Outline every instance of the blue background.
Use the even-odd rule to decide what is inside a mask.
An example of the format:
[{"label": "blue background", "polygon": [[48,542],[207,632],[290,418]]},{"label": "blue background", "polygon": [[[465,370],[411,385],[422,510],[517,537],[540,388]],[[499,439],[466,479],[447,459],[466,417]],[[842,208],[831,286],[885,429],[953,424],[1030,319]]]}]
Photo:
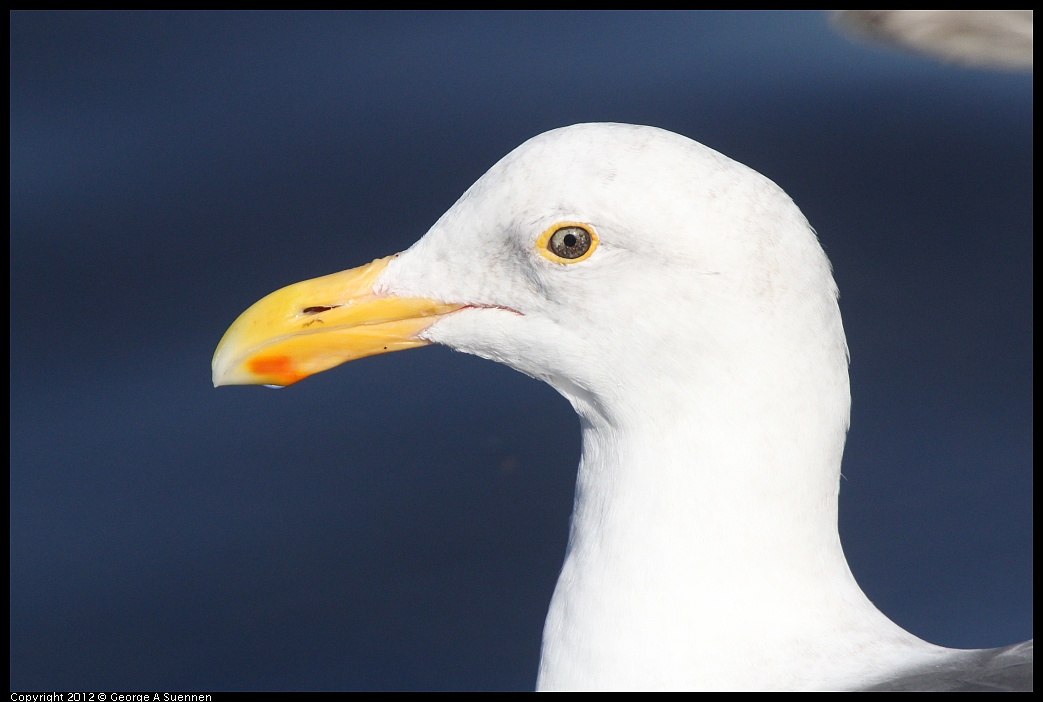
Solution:
[{"label": "blue background", "polygon": [[488,167],[523,140],[553,127],[586,121],[642,122],[683,133],[763,172],[791,194],[815,226],[835,268],[852,355],[853,413],[841,494],[841,532],[852,567],[869,596],[900,625],[936,643],[974,648],[1012,643],[1032,634],[1032,75],[964,69],[847,40],[820,13],[555,14],[18,13],[11,17],[11,687],[36,690],[405,689],[527,689],[534,685],[543,618],[563,554],[579,447],[578,420],[552,389],[499,365],[437,347],[361,360],[281,391],[210,387],[210,357],[224,330],[247,305],[279,286],[360,264],[406,248]]}]

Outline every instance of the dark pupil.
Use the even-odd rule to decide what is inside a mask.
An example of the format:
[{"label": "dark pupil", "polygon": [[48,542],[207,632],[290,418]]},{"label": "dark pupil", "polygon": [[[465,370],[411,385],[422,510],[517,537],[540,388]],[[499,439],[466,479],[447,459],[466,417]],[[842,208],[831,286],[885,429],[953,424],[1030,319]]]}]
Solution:
[{"label": "dark pupil", "polygon": [[590,235],[584,229],[576,227],[562,227],[556,231],[551,238],[548,248],[555,254],[566,259],[575,259],[585,254],[589,249],[591,244]]}]

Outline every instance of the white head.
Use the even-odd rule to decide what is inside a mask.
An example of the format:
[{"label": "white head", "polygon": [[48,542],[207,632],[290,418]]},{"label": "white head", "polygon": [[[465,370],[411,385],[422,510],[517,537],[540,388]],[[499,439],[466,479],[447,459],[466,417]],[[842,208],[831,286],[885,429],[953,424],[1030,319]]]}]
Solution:
[{"label": "white head", "polygon": [[[583,124],[550,131],[527,141],[497,163],[409,250],[367,266],[285,288],[256,303],[228,330],[214,358],[215,382],[287,384],[350,359],[435,342],[498,361],[551,384],[572,402],[581,418],[583,445],[568,552],[545,627],[541,685],[707,687],[831,684],[824,676],[873,666],[854,654],[882,636],[915,642],[873,608],[851,577],[837,536],[837,490],[850,404],[846,345],[830,265],[807,221],[786,194],[767,178],[687,138],[655,128],[617,124]],[[787,653],[795,647],[808,652],[796,668]]]},{"label": "white head", "polygon": [[[690,139],[657,128],[618,124],[583,124],[547,132],[522,144],[481,177],[419,242],[390,263],[378,283],[379,290],[402,297],[425,297],[475,306],[442,318],[422,335],[427,339],[508,364],[559,389],[583,415],[592,411],[612,418],[627,409],[633,394],[654,390],[663,402],[674,388],[694,388],[723,373],[738,383],[766,380],[755,376],[744,378],[743,366],[752,360],[775,382],[780,381],[771,356],[792,367],[794,359],[809,356],[808,363],[820,368],[823,354],[846,379],[846,349],[830,266],[805,218],[781,189],[760,174]],[[587,224],[598,241],[592,255],[572,264],[549,259],[539,237],[563,222]],[[810,339],[826,348],[807,348]]]}]

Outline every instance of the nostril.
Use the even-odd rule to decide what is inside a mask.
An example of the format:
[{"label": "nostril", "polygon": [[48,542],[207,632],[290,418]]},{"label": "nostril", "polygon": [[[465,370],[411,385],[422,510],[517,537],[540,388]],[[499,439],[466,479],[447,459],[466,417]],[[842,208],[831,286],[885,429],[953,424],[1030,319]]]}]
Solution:
[{"label": "nostril", "polygon": [[315,306],[304,308],[302,311],[303,314],[315,314],[333,309],[340,306],[338,304],[333,306]]}]

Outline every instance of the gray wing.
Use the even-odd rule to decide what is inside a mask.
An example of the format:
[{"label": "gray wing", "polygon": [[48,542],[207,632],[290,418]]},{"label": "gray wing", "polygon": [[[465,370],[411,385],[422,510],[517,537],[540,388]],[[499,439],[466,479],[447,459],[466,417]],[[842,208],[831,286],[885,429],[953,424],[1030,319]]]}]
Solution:
[{"label": "gray wing", "polygon": [[908,671],[900,677],[868,687],[865,691],[1033,691],[1033,640],[1007,647],[966,651],[954,650],[950,659],[940,664],[923,669]]}]

